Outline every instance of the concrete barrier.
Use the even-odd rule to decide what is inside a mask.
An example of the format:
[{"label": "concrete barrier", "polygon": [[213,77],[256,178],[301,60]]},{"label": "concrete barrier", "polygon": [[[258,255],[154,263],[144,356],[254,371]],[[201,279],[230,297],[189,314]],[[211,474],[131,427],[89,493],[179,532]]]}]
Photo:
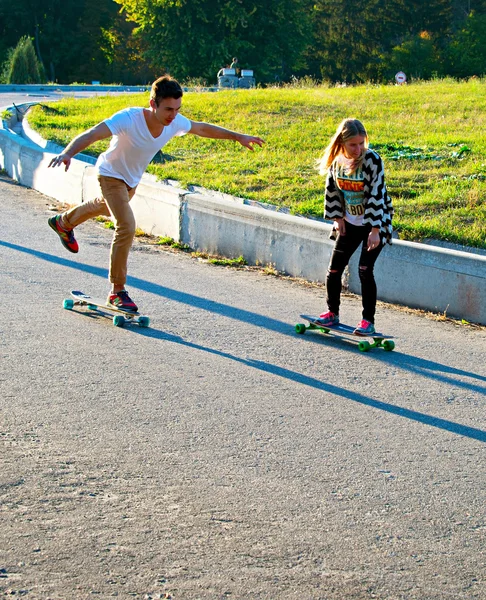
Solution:
[{"label": "concrete barrier", "polygon": [[52,155],[45,152],[33,143],[20,137],[14,133],[0,128],[0,166],[14,179],[23,185],[32,188],[57,200],[71,204],[76,204],[82,201],[82,183],[84,170],[90,165],[82,161],[74,160],[67,174],[63,169],[48,169],[47,166]]},{"label": "concrete barrier", "polygon": [[[393,245],[384,249],[375,267],[375,273],[378,285],[380,299],[392,303],[425,310],[477,323],[486,324],[486,256],[446,249],[418,243],[396,240]],[[360,286],[357,263],[357,258],[353,257],[350,267],[349,278],[349,290],[359,294]]]},{"label": "concrete barrier", "polygon": [[220,199],[200,194],[190,194],[183,198],[181,217],[181,241],[193,248],[197,248],[207,252],[235,258],[242,255],[249,264],[272,265],[278,270],[291,275],[315,281],[323,281],[334,243],[328,238],[332,228],[329,224],[271,211],[260,207],[246,204],[241,200]]},{"label": "concrete barrier", "polygon": [[[194,193],[158,182],[146,173],[132,202],[138,226],[150,234],[171,237],[198,250],[234,258],[243,255],[249,264],[273,265],[277,270],[313,281],[324,281],[333,243],[329,238],[330,224],[281,213],[248,204],[243,200],[202,193]],[[486,256],[415,243],[395,240],[393,246],[385,248],[375,268],[380,300],[441,313],[472,322],[486,324]],[[44,147],[22,138],[12,127],[16,124],[4,122],[0,134],[0,167],[21,183],[68,204],[74,204],[96,196],[99,190],[92,159],[75,158],[68,173],[61,169],[47,169],[47,164],[58,149],[44,143]],[[348,283],[350,292],[360,293],[356,255],[350,263]]]}]

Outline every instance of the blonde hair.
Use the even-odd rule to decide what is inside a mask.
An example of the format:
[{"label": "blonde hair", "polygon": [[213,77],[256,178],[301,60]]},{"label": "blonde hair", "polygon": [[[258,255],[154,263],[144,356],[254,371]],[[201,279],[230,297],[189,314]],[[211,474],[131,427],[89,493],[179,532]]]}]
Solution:
[{"label": "blonde hair", "polygon": [[[327,172],[338,155],[344,152],[344,143],[348,140],[359,135],[365,137],[365,149],[368,148],[368,136],[364,125],[358,119],[348,118],[342,121],[337,128],[335,133],[329,144],[326,148],[322,157],[318,162],[318,168],[321,175],[323,175]],[[364,156],[364,152],[359,158],[352,162],[348,172],[352,173],[361,166]]]}]

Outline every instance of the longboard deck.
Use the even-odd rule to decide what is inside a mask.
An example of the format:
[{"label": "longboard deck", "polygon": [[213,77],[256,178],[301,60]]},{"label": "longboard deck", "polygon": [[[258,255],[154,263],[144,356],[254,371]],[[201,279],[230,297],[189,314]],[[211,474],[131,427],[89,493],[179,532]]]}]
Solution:
[{"label": "longboard deck", "polygon": [[[356,339],[362,339],[358,344],[359,349],[364,352],[376,347],[381,347],[389,351],[393,350],[395,346],[394,342],[392,341],[393,337],[382,333],[376,332],[372,334],[360,334],[354,332],[355,328],[351,326],[342,323],[332,326],[322,324],[317,317],[306,315],[299,316],[309,322],[309,325],[302,324],[298,324],[294,327],[297,333],[302,334],[308,330],[316,329],[326,334],[339,334]],[[374,339],[372,343],[362,338],[369,338]]]},{"label": "longboard deck", "polygon": [[125,323],[136,322],[142,327],[148,327],[150,321],[148,317],[142,316],[139,312],[129,311],[107,304],[105,300],[96,299],[80,291],[74,289],[71,293],[72,298],[64,300],[63,307],[68,310],[72,310],[76,306],[86,307],[101,314],[111,313],[115,313],[113,320],[113,324],[118,327],[123,327]]}]

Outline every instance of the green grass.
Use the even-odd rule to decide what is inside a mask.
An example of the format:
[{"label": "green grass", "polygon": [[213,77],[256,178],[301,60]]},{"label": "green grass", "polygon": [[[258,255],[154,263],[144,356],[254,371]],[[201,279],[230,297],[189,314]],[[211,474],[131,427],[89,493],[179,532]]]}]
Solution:
[{"label": "green grass", "polygon": [[243,266],[247,265],[247,261],[245,260],[243,256],[239,256],[239,257],[234,259],[224,258],[209,258],[208,261],[211,264],[223,266]]},{"label": "green grass", "polygon": [[[360,86],[344,88],[318,87],[297,87],[194,93],[184,95],[182,113],[191,119],[212,122],[231,129],[258,135],[266,140],[264,148],[250,152],[236,143],[204,139],[189,135],[171,141],[147,170],[160,178],[177,180],[184,186],[197,185],[241,197],[287,207],[294,213],[322,218],[324,179],[316,172],[315,165],[339,122],[346,117],[360,118],[367,128],[371,144],[384,158],[388,186],[396,211],[394,225],[400,238],[419,241],[428,237],[486,249],[486,135],[486,80],[475,79],[462,83],[446,80],[399,86]],[[85,100],[67,99],[56,103],[57,114],[35,107],[28,121],[46,138],[64,145],[80,132],[127,106],[148,106],[148,93],[130,96],[93,98]],[[108,146],[106,141],[93,145],[87,153],[96,155]]]},{"label": "green grass", "polygon": [[169,237],[159,237],[157,243],[159,245],[166,246],[177,249],[185,251],[190,251],[191,249],[188,244],[184,244],[180,242],[176,242],[173,238]]}]

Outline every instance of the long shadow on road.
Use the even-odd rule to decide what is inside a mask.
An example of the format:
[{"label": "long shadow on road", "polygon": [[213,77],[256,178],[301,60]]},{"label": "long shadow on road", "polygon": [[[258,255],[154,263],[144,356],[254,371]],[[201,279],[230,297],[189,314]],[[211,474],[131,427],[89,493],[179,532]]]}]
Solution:
[{"label": "long shadow on road", "polygon": [[486,442],[486,431],[463,425],[444,419],[432,416],[375,399],[366,396],[297,372],[261,360],[247,359],[236,356],[232,354],[188,341],[181,337],[155,329],[137,329],[136,331],[145,336],[182,345],[197,350],[205,352],[278,376],[349,400],[411,420],[483,442]]},{"label": "long shadow on road", "polygon": [[[287,323],[242,309],[184,292],[172,289],[162,285],[135,277],[129,277],[127,283],[131,287],[177,302],[185,304],[227,317],[271,330],[286,335],[293,335],[293,331],[290,331]],[[53,255],[0,240],[0,245],[10,249],[32,255],[39,259],[97,276],[107,280],[109,275],[107,269],[102,268]]]},{"label": "long shadow on road", "polygon": [[[486,431],[473,428],[373,399],[299,373],[261,361],[242,358],[190,342],[176,336],[153,329],[145,329],[137,328],[136,331],[144,335],[181,344],[196,349],[215,354],[260,370],[304,384],[390,413],[474,439],[486,442]],[[205,310],[286,335],[295,336],[294,331],[288,323],[249,311],[169,288],[153,282],[149,282],[135,277],[129,277],[130,286],[158,296]],[[399,368],[413,372],[421,376],[438,380],[479,393],[486,393],[486,387],[459,380],[443,374],[472,378],[486,381],[486,377],[444,365],[439,363],[410,356],[395,351],[391,353],[381,353],[379,360],[388,362]],[[106,279],[108,274],[106,269],[60,257],[0,240],[0,246],[31,255],[39,259],[91,274]]]}]

